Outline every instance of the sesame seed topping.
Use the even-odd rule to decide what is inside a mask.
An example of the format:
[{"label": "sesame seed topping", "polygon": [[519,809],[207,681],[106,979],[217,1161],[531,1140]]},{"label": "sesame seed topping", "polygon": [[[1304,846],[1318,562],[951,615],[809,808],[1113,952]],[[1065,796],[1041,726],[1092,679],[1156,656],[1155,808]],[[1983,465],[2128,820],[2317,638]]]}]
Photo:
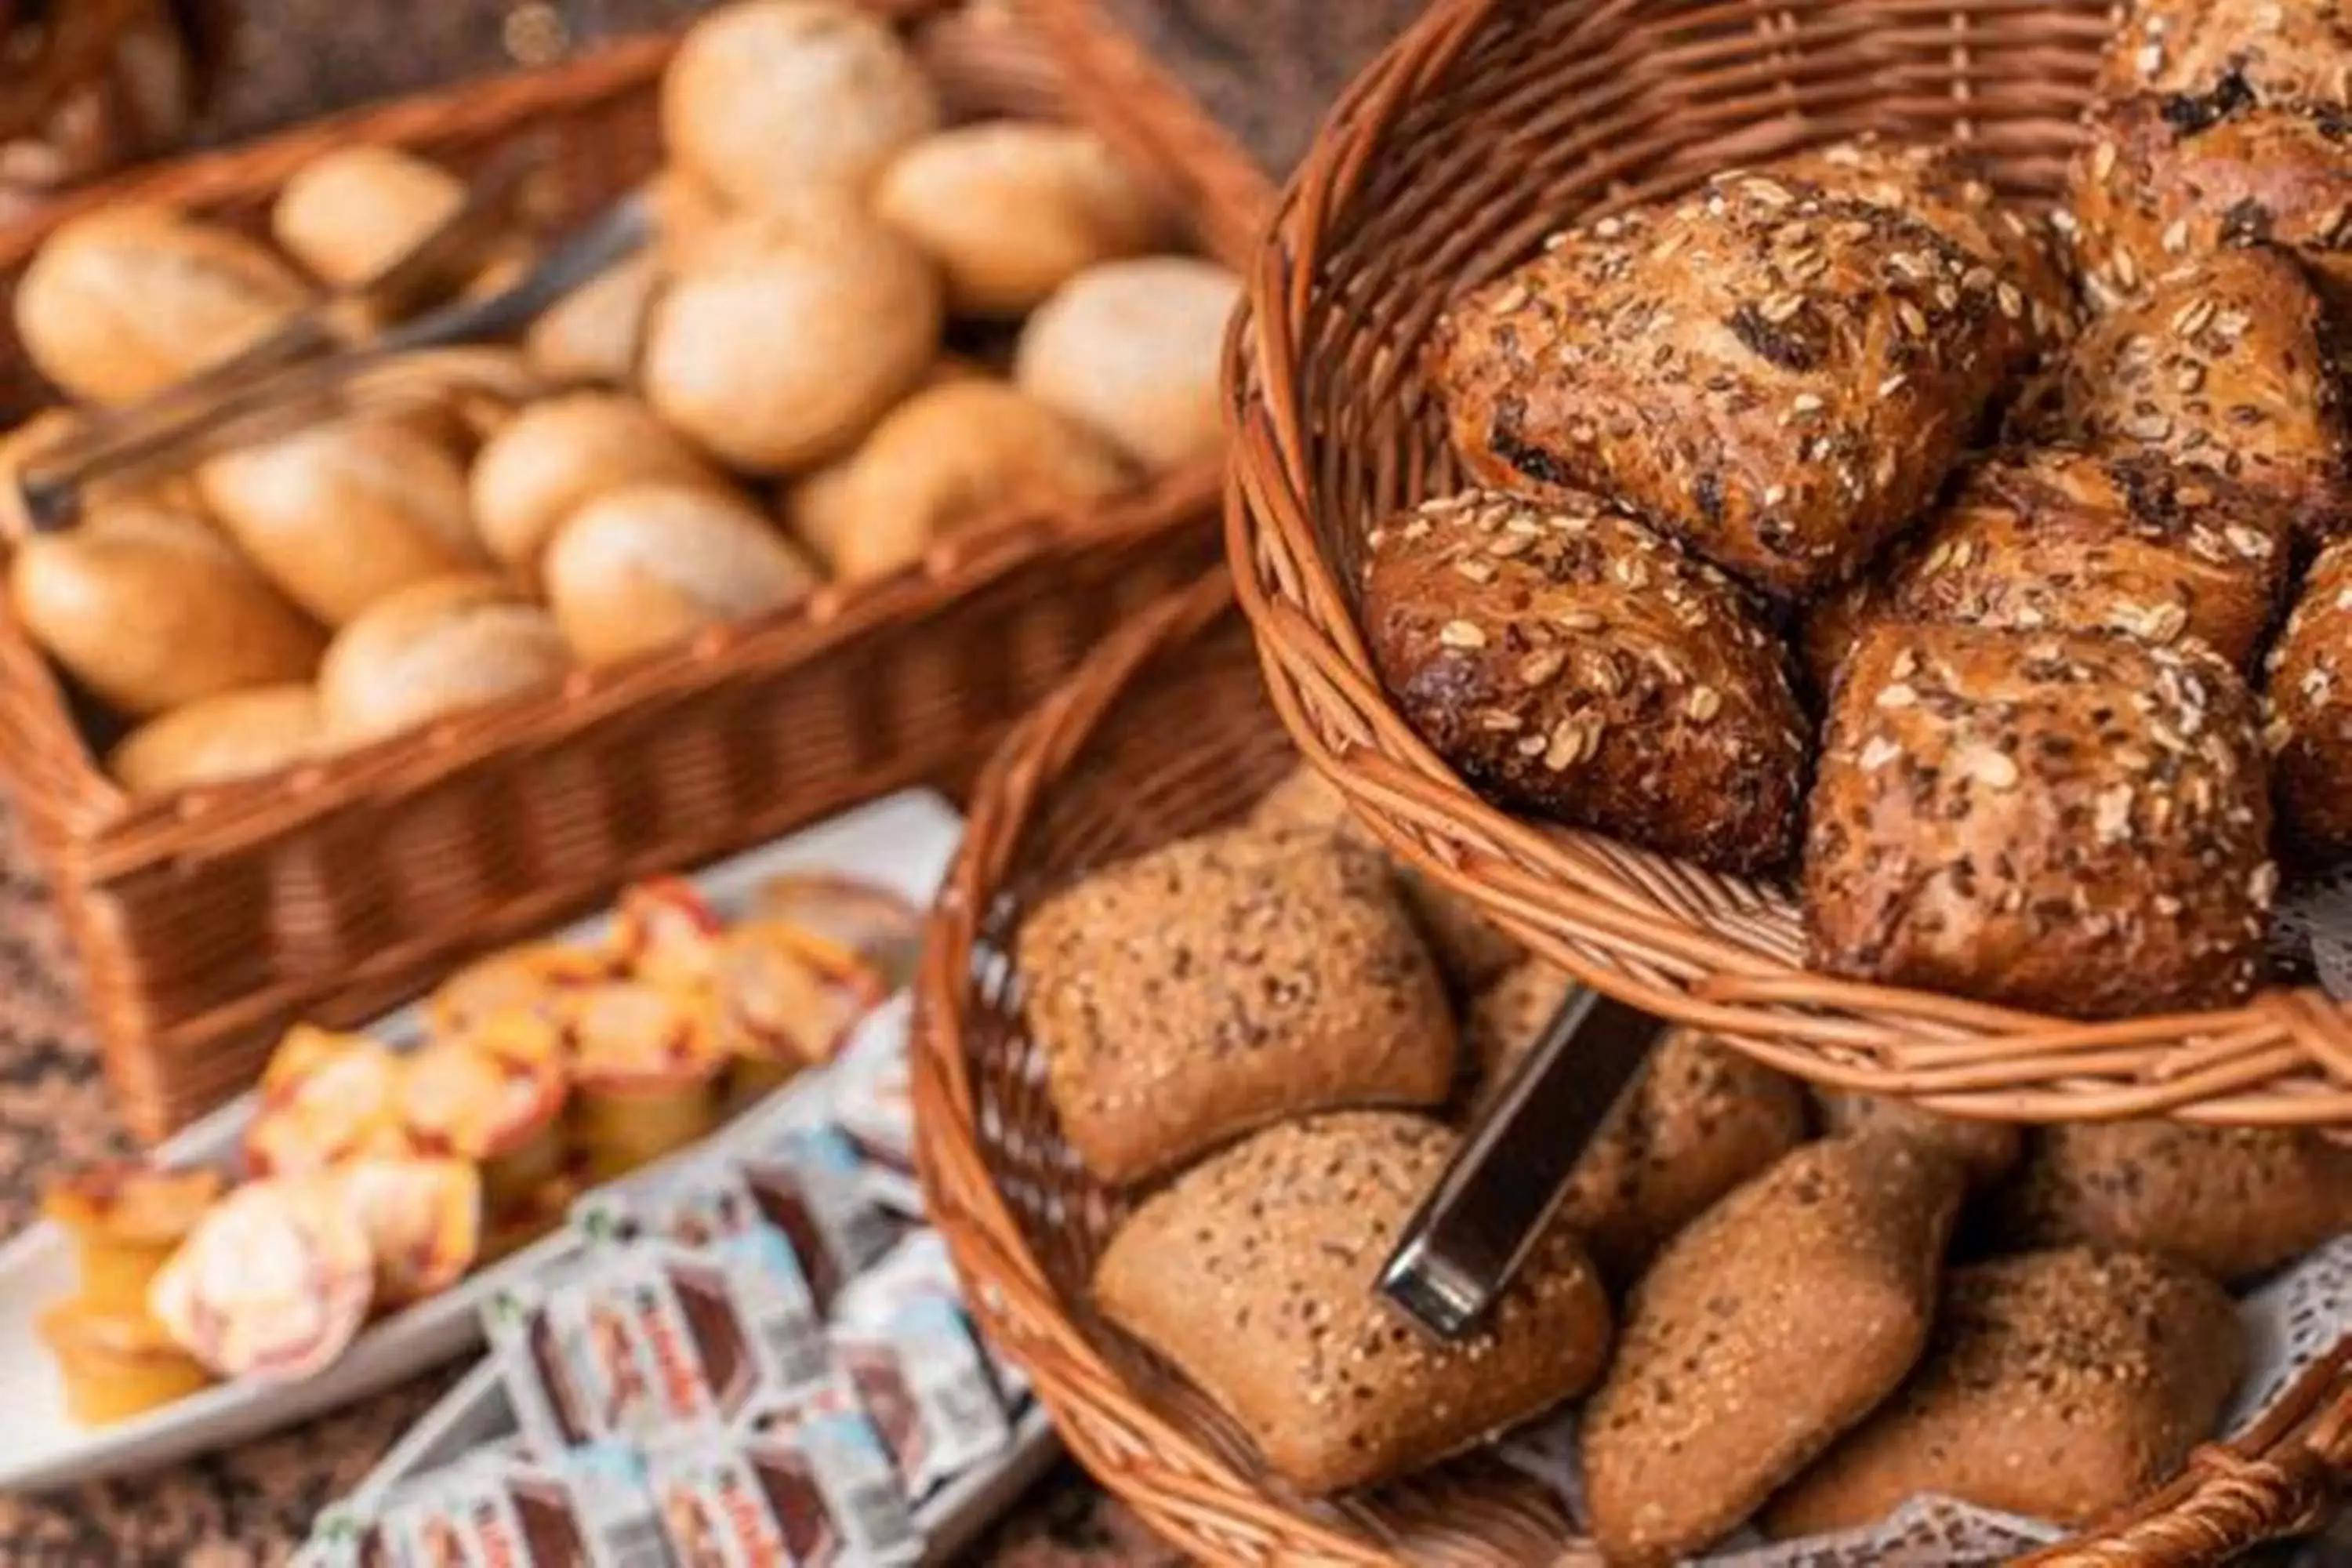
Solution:
[{"label": "sesame seed topping", "polygon": [[1439,640],[1444,647],[1460,649],[1474,649],[1485,647],[1487,640],[1486,633],[1475,625],[1468,621],[1457,619],[1447,622],[1440,630]]},{"label": "sesame seed topping", "polygon": [[1874,700],[1876,707],[1885,710],[1895,710],[1914,706],[1917,700],[1917,690],[1907,683],[1897,682],[1883,688]]},{"label": "sesame seed topping", "polygon": [[1701,685],[1692,689],[1685,702],[1685,710],[1690,719],[1700,723],[1711,721],[1721,710],[1723,699],[1720,693],[1711,686]]}]

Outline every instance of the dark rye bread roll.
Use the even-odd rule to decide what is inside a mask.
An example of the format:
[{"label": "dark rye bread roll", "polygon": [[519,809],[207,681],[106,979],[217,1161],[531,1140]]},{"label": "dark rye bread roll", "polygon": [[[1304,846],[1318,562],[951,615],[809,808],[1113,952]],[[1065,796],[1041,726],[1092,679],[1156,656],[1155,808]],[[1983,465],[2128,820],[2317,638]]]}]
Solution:
[{"label": "dark rye bread roll", "polygon": [[1966,1184],[1958,1163],[1904,1139],[1864,1135],[1806,1144],[1714,1207],[1669,1244],[1628,1302],[1618,1353],[1581,1419],[1580,1444],[1592,1531],[1609,1563],[1660,1565],[1706,1547],[1737,1526],[1844,1431],[1866,1415],[1909,1374],[1927,1342],[1943,1251]]},{"label": "dark rye bread roll", "polygon": [[1811,154],[1812,180],[1781,176],[1770,168],[1720,176],[1677,204],[1609,216],[1554,237],[1540,257],[1472,294],[1449,311],[1432,345],[1431,377],[1447,410],[1454,447],[1482,480],[1595,489],[1618,498],[1719,565],[1781,596],[1806,597],[1854,573],[1934,495],[2006,380],[2038,352],[2030,302],[1998,255],[1979,253],[1916,214],[1853,194],[1868,177],[1826,167]]},{"label": "dark rye bread roll", "polygon": [[1838,679],[1810,815],[1803,897],[1812,964],[1826,973],[1893,985],[1920,987],[2049,1013],[2090,1017],[2207,1007],[2244,996],[2258,978],[2277,868],[2268,857],[2269,811],[2252,698],[2234,671],[2199,643],[2163,647],[2115,635],[2015,632],[1958,626],[1886,625],[1866,635]]},{"label": "dark rye bread roll", "polygon": [[1967,1169],[1972,1182],[1981,1187],[1998,1181],[2015,1166],[2024,1147],[2021,1129],[2012,1123],[1945,1116],[1926,1110],[1903,1098],[1849,1093],[1822,1089],[1813,1094],[1825,1127],[1833,1134],[1877,1132],[1907,1138],[1926,1144],[1955,1158]]},{"label": "dark rye bread roll", "polygon": [[1535,1415],[1587,1389],[1604,1365],[1611,1334],[1609,1306],[1593,1268],[1566,1232],[1552,1230],[1503,1296],[1488,1326],[1463,1342],[1441,1346],[1394,1312],[1376,1289],[1376,1279],[1400,1231],[1442,1172],[1459,1141],[1442,1125],[1411,1115],[1354,1111],[1270,1127],[1200,1165],[1139,1207],[1113,1237],[1094,1272],[1095,1299],[1109,1320],[1169,1360],[1241,1425],[1276,1472],[1303,1491],[1321,1495],[1422,1468]]},{"label": "dark rye bread roll", "polygon": [[2297,601],[2268,657],[2263,738],[2270,760],[2274,799],[2284,827],[2296,843],[2327,854],[2352,847],[2352,539],[2322,550],[2306,574]]},{"label": "dark rye bread roll", "polygon": [[1092,1173],[1108,1183],[1138,1180],[1181,1164],[1235,1135],[1285,1116],[1356,1105],[1433,1105],[1444,1100],[1457,1070],[1455,1029],[1434,963],[1403,909],[1384,859],[1361,845],[1328,832],[1275,833],[1241,828],[1181,840],[1091,876],[1040,904],[1021,929],[1016,952],[1028,988],[1024,1014],[1047,1066],[1046,1089],[1069,1142]]},{"label": "dark rye bread roll", "polygon": [[2016,1181],[2001,1195],[1999,1233],[2022,1246],[2054,1246],[2084,1243],[2163,1254],[2231,1284],[2250,1279],[2305,1253],[2352,1227],[2352,1151],[2309,1132],[2285,1129],[2220,1129],[2154,1121],[2053,1126],[2040,1132]]},{"label": "dark rye bread roll", "polygon": [[2105,457],[2047,447],[1999,454],[1970,469],[1952,500],[1895,551],[1882,572],[1847,586],[1814,610],[1803,637],[1807,667],[1817,689],[1826,690],[1853,642],[1885,621],[1943,623],[2020,630],[2113,631],[2159,644],[2197,637],[2241,670],[2251,670],[2279,607],[2290,570],[2291,537],[2277,504],[2152,452]]},{"label": "dark rye bread roll", "polygon": [[2332,0],[2140,0],[2129,7],[2103,62],[2096,86],[2101,97],[2121,99],[2139,92],[2204,100],[2223,90],[2259,105],[2309,103],[2352,109],[2352,16]]},{"label": "dark rye bread roll", "polygon": [[[1612,1110],[1574,1170],[1555,1211],[1555,1222],[1579,1234],[1609,1283],[1622,1286],[1637,1278],[1661,1247],[1719,1198],[1769,1167],[1808,1136],[1806,1097],[1795,1081],[1695,1031],[1676,1028],[1661,1042],[1641,1076]],[[1465,1036],[1484,1090],[1492,1090],[1531,1046],[1575,986],[1570,977],[1548,963],[1531,960],[1508,973],[1473,1005]]]},{"label": "dark rye bread roll", "polygon": [[2330,362],[2329,331],[2322,306],[2296,261],[2269,249],[2228,248],[2180,262],[2147,279],[2140,295],[2116,305],[2084,327],[2058,364],[2031,385],[2010,412],[2008,436],[2015,444],[2071,446],[2111,452],[2141,450],[2211,473],[2286,511],[2299,535],[2330,537],[2352,516],[2352,474],[2342,395]]},{"label": "dark rye bread roll", "polygon": [[1743,592],[1720,574],[1589,493],[1563,493],[1549,502],[1478,490],[1430,501],[1376,528],[1370,536],[1361,607],[1365,635],[1378,671],[1408,722],[1475,785],[1504,804],[1727,871],[1754,871],[1784,862],[1791,851],[1806,763],[1806,724],[1788,676],[1788,655]]},{"label": "dark rye bread roll", "polygon": [[2294,253],[2332,295],[2352,281],[2352,162],[2342,141],[2343,110],[2302,104],[2258,106],[2235,78],[2225,78],[2209,95],[2141,95],[2094,107],[2091,139],[2071,163],[2060,226],[2071,235],[2085,291],[2102,308],[2132,299],[2175,265],[2223,248],[2272,245]]},{"label": "dark rye bread roll", "polygon": [[[1469,901],[1391,856],[1403,898],[1457,997],[1475,997],[1525,957],[1524,949]],[[1265,828],[1313,828],[1348,833],[1369,847],[1380,848],[1375,838],[1349,815],[1341,794],[1311,767],[1301,763],[1266,793],[1251,810],[1250,823]]]},{"label": "dark rye bread roll", "polygon": [[1915,1496],[1930,1493],[2070,1528],[2086,1525],[2167,1482],[2213,1429],[2246,1362],[2233,1303],[2209,1278],[2147,1254],[2076,1248],[2028,1254],[1956,1270],[1946,1282],[1927,1356],[1898,1393],[1771,1502],[1762,1521],[1768,1534],[1788,1539],[1868,1525]]}]

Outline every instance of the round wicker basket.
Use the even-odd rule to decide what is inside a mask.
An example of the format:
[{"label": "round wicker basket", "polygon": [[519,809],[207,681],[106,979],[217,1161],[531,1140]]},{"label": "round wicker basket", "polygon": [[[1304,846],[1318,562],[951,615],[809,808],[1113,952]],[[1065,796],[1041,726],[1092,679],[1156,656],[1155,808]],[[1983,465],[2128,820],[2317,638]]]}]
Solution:
[{"label": "round wicker basket", "polygon": [[1350,89],[1282,200],[1229,348],[1228,378],[1239,427],[1228,542],[1278,710],[1302,748],[1385,842],[1591,984],[1656,1013],[1716,1031],[1778,1068],[1842,1088],[1911,1095],[1945,1112],[2028,1121],[2167,1114],[2217,1123],[2352,1122],[2352,1024],[2319,993],[2276,990],[2228,1011],[2084,1025],[1921,993],[1835,981],[1805,970],[1798,911],[1788,889],[1716,875],[1598,837],[1537,827],[1483,802],[1402,722],[1377,680],[1351,616],[1361,536],[1379,515],[1456,482],[1441,416],[1416,383],[1420,349],[1445,304],[1531,253],[1543,235],[1584,214],[1681,189],[1718,170],[1872,129],[1905,140],[1954,136],[1979,146],[2013,197],[2045,200],[2059,182],[2110,24],[2103,0],[2022,5],[2014,0],[1847,0],[1791,5],[1685,0],[1561,6],[1526,0],[1443,0]]},{"label": "round wicker basket", "polygon": [[[1038,900],[1097,868],[1237,817],[1297,757],[1260,687],[1258,660],[1221,579],[1159,605],[1100,646],[1076,675],[1022,724],[995,756],[974,793],[964,845],[933,918],[919,982],[913,1083],[927,1197],[993,1342],[1028,1372],[1074,1454],[1173,1543],[1207,1562],[1318,1563],[1549,1563],[1587,1552],[1548,1492],[1488,1458],[1473,1457],[1337,1503],[1307,1503],[1267,1476],[1235,1429],[1181,1378],[1091,1310],[1087,1282],[1098,1253],[1127,1210],[1125,1196],[1086,1177],[1060,1135],[1024,1025],[1012,936]],[[2075,1568],[2172,1568],[2226,1562],[2258,1542],[2313,1528],[2352,1471],[2352,1342],[2315,1363],[2260,1426],[2235,1443],[2201,1449],[2184,1473],[2125,1517],[2036,1559]]]}]

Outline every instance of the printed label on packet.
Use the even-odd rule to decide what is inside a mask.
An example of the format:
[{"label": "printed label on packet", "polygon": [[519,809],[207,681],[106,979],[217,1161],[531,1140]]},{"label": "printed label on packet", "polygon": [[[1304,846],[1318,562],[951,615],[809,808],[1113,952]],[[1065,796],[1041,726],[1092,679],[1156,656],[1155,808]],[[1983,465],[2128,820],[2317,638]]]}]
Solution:
[{"label": "printed label on packet", "polygon": [[835,1311],[835,1321],[850,1330],[872,1330],[888,1322],[905,1303],[924,1299],[943,1303],[957,1314],[987,1367],[1003,1408],[1015,1411],[1031,1392],[1029,1382],[1018,1367],[997,1357],[977,1328],[941,1235],[928,1228],[910,1232],[875,1267],[845,1288]]},{"label": "printed label on packet", "polygon": [[539,1464],[507,1453],[477,1455],[394,1489],[372,1513],[342,1508],[323,1518],[304,1561],[322,1568],[670,1568],[646,1469],[633,1447],[603,1442]]},{"label": "printed label on packet", "polygon": [[[897,1467],[903,1488],[916,1499],[1000,1452],[1011,1441],[1012,1426],[995,1381],[961,1310],[950,1300],[927,1293],[905,1297],[878,1322],[844,1323],[834,1331],[835,1359],[850,1379]],[[755,1431],[762,1424],[763,1413],[751,1418]]]},{"label": "printed label on packet", "polygon": [[682,1568],[886,1568],[919,1560],[922,1542],[890,1460],[852,1394],[836,1384],[812,1390],[776,1411],[768,1428],[756,1434],[709,1429],[677,1436],[650,1456],[653,1483],[669,1549]]},{"label": "printed label on packet", "polygon": [[904,1227],[874,1201],[856,1146],[835,1127],[786,1129],[758,1152],[744,1158],[740,1167],[760,1213],[790,1240],[792,1252],[801,1260],[821,1311],[826,1310],[843,1288],[887,1252]]}]

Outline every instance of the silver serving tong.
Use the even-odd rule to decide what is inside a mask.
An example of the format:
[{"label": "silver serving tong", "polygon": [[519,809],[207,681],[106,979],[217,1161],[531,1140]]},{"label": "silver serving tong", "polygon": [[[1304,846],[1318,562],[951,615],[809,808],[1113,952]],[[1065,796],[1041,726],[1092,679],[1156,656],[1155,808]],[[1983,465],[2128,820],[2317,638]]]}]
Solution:
[{"label": "silver serving tong", "polygon": [[1498,1091],[1490,1096],[1438,1183],[1408,1224],[1377,1281],[1381,1294],[1432,1335],[1447,1342],[1475,1332],[1530,1253],[1572,1172],[1615,1104],[1643,1069],[1665,1026],[1663,1021],[1586,987],[1573,991]]},{"label": "silver serving tong", "polygon": [[[473,186],[460,213],[367,284],[321,302],[243,353],[139,405],[95,421],[26,462],[17,478],[27,518],[37,531],[55,531],[74,522],[82,492],[93,480],[186,461],[251,436],[266,421],[327,397],[356,378],[404,354],[503,337],[525,327],[558,301],[646,245],[653,233],[652,210],[641,194],[626,195],[544,256],[520,280],[503,290],[408,316],[421,300],[446,294],[448,279],[471,273],[499,228],[486,216],[502,212],[520,178],[519,163]],[[373,337],[362,336],[369,324],[393,321]]]}]

